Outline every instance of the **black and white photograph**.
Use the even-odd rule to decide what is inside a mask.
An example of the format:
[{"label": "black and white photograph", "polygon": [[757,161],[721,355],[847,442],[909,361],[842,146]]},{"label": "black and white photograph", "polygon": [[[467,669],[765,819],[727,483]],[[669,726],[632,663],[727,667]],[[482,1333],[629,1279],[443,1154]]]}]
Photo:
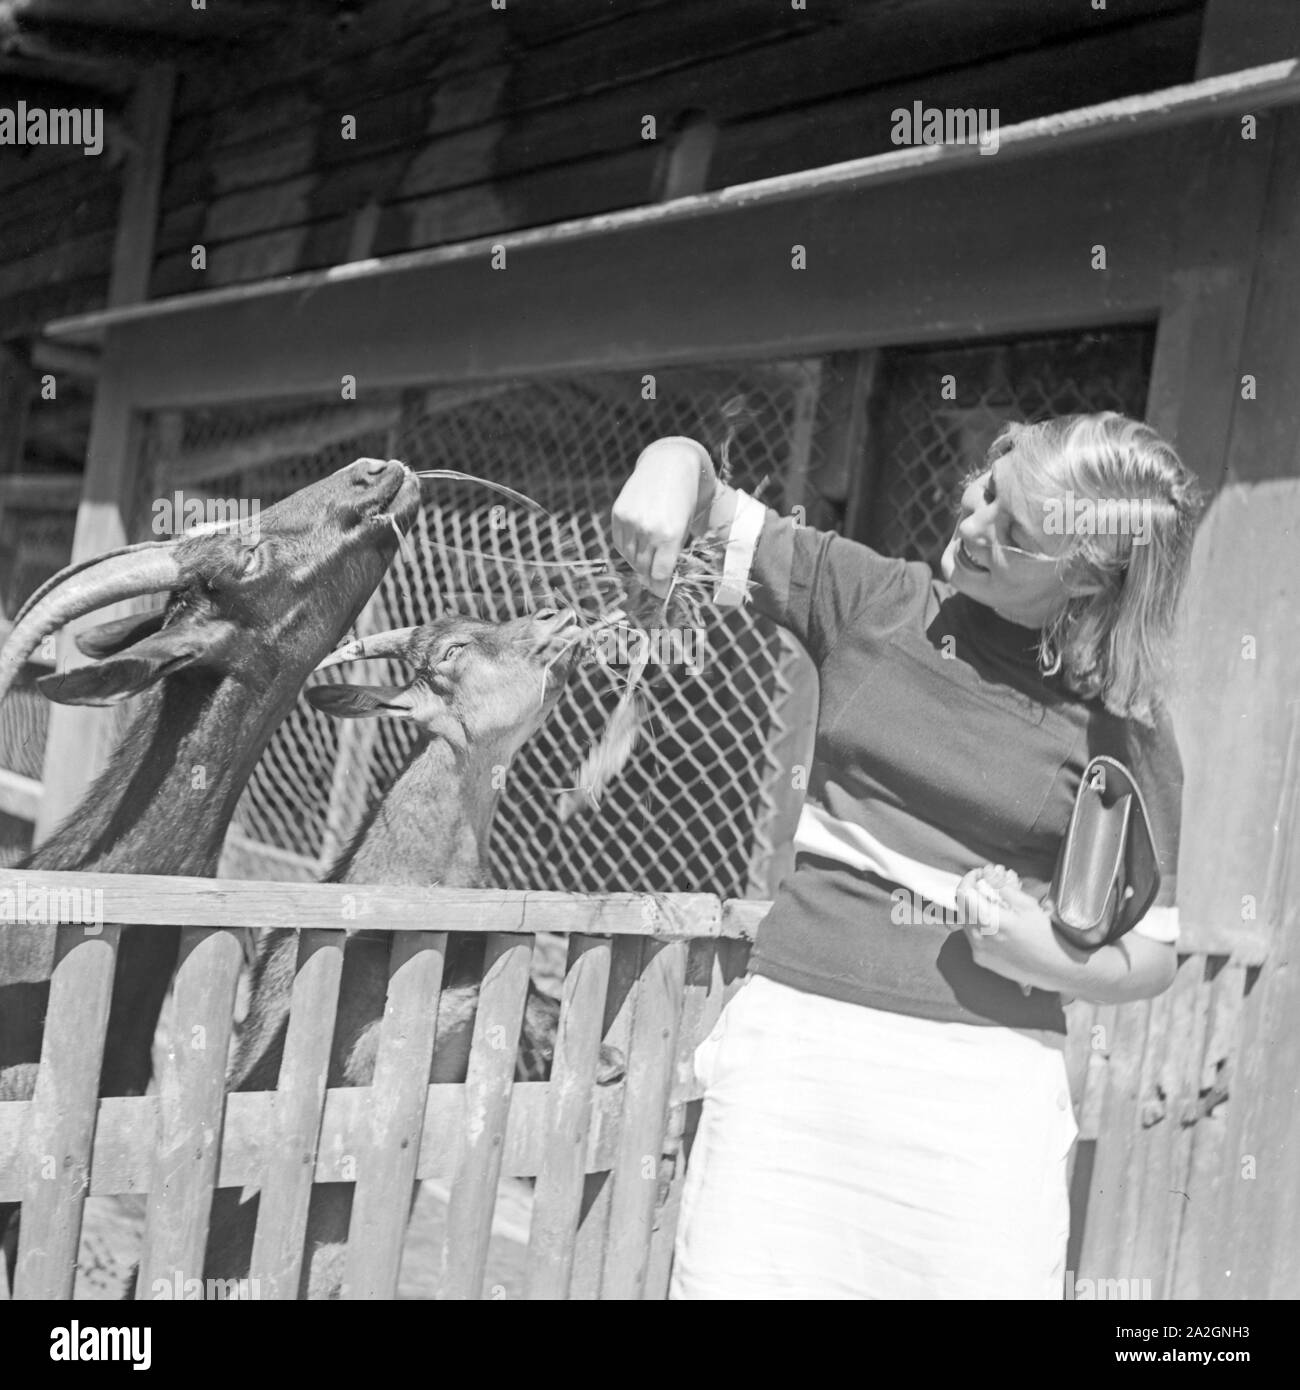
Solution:
[{"label": "black and white photograph", "polygon": [[[238,1365],[238,1324],[138,1304],[370,1301],[350,1340],[377,1352],[421,1301],[890,1302],[877,1325],[940,1357],[1007,1330],[995,1304],[1020,1303],[1067,1363],[1247,1363],[1286,1355],[1279,1303],[1300,1298],[1300,457],[1300,0],[0,0],[0,1301],[49,1305],[6,1321],[35,1369],[82,1360],[175,1374],[208,1328],[212,1369]],[[304,1367],[336,1368],[330,1325],[303,1309]]]}]

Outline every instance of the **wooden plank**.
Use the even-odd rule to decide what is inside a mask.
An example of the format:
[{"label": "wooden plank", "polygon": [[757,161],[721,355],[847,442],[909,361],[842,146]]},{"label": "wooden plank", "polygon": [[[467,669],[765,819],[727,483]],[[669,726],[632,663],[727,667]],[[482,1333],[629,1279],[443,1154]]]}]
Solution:
[{"label": "wooden plank", "polygon": [[150,1299],[159,1283],[173,1288],[178,1281],[201,1278],[212,1195],[218,1174],[225,1096],[225,1075],[232,1030],[235,993],[244,958],[241,938],[237,931],[188,928],[181,932],[178,967],[173,988],[173,1029],[157,1076],[159,1101],[155,1157],[151,1173],[136,1297]]},{"label": "wooden plank", "polygon": [[[162,64],[142,74],[131,102],[127,120],[135,142],[125,167],[107,294],[108,307],[115,310],[144,298],[147,292],[174,81],[174,71]],[[134,494],[136,453],[140,438],[129,400],[129,376],[111,367],[104,371],[97,390],[88,445],[83,495],[78,514],[71,559],[75,562],[123,544]],[[105,765],[114,733],[112,720],[93,707],[55,705],[50,712],[43,777],[45,792],[34,833],[38,845],[75,805],[82,792]],[[59,668],[76,663],[69,630],[59,634]],[[94,614],[95,623],[122,616],[124,609],[119,604]]]},{"label": "wooden plank", "polygon": [[1142,1272],[1130,1268],[1132,1220],[1138,1184],[1132,1157],[1141,1121],[1144,1045],[1150,1008],[1149,1000],[1117,1007],[1106,1070],[1106,1081],[1098,1130],[1099,1140],[1090,1186],[1079,1276],[1091,1278],[1143,1277]]},{"label": "wooden plank", "polygon": [[23,776],[8,769],[0,768],[0,813],[22,820],[35,821],[38,817],[42,794],[42,784],[34,779]]},{"label": "wooden plank", "polygon": [[[610,1170],[613,1157],[612,1149],[600,1160],[589,1162],[584,1187],[580,1222],[575,1237],[568,1296],[570,1300],[591,1301],[599,1298],[612,1205],[613,1186]],[[606,991],[603,1026],[604,1040],[626,1060],[629,1054],[643,947],[641,939],[626,936],[613,938],[609,979]],[[599,1130],[602,1113],[611,1116],[609,1134],[616,1135],[626,1094],[626,1081],[617,1086],[597,1089],[594,1128]],[[616,1097],[618,1109],[611,1113],[606,1102]]]},{"label": "wooden plank", "polygon": [[0,204],[0,241],[7,247],[36,248],[47,237],[56,234],[66,235],[69,225],[79,233],[95,226],[112,225],[120,189],[120,173],[107,160],[81,157],[13,189]]},{"label": "wooden plank", "polygon": [[127,121],[136,144],[130,157],[126,160],[110,279],[109,305],[113,307],[138,302],[147,296],[160,194],[175,83],[175,72],[169,65],[159,65],[143,71],[130,102]]},{"label": "wooden plank", "polygon": [[[745,935],[743,922],[724,923],[718,899],[708,894],[586,894],[531,890],[428,888],[353,884],[310,884],[62,871],[0,870],[0,892],[40,886],[52,891],[85,890],[103,892],[103,921],[120,925],[312,929],[327,923],[398,932],[427,931],[431,912],[447,931],[524,933],[580,931],[596,935],[635,935],[670,940],[700,936]],[[745,904],[744,918],[761,917],[763,904]]]},{"label": "wooden plank", "polygon": [[[467,31],[460,12],[453,23],[450,18],[451,0],[418,0],[412,11],[399,3],[371,7],[366,24],[331,29],[325,50],[316,43],[304,43],[301,29],[294,25],[269,36],[258,64],[250,70],[247,50],[238,51],[230,63],[209,62],[187,72],[177,108],[183,113],[216,112],[230,118],[232,79],[245,83],[243,104],[256,108],[258,97],[269,89],[298,86],[306,75],[319,72],[323,50],[344,71],[356,72],[359,95],[392,80],[395,65],[405,59],[412,68],[423,69],[462,36],[477,37],[476,31]],[[233,12],[229,21],[237,26],[245,23],[242,10]]]},{"label": "wooden plank", "polygon": [[686,1172],[685,1138],[688,1110],[696,1088],[694,1052],[713,1027],[721,1005],[722,982],[717,960],[718,948],[714,942],[702,940],[689,943],[684,980],[683,1004],[679,1026],[661,1165],[663,1169],[653,1220],[648,1261],[642,1295],[647,1301],[667,1299],[672,1265],[673,1248]]},{"label": "wooden plank", "polygon": [[1193,1175],[1196,1130],[1202,1120],[1214,1111],[1216,1098],[1203,1087],[1206,1054],[1213,1039],[1211,1031],[1214,1014],[1213,980],[1227,962],[1198,958],[1192,987],[1184,1004],[1184,1013],[1191,1018],[1191,1044],[1177,1036],[1172,1045],[1173,1063],[1181,1073],[1181,1093],[1176,1104],[1169,1107],[1168,1122],[1174,1128],[1165,1141],[1170,1151],[1169,1191],[1186,1194],[1174,1236],[1158,1254],[1164,1260],[1160,1275],[1164,1298],[1180,1298],[1178,1286],[1179,1255],[1194,1206],[1205,1200],[1205,1189],[1199,1188]]},{"label": "wooden plank", "polygon": [[526,1265],[526,1291],[529,1299],[565,1299],[568,1295],[584,1186],[585,1164],[603,1022],[604,1005],[611,964],[611,943],[604,939],[578,935],[571,938],[552,1073],[548,1089],[546,1154],[536,1185]]},{"label": "wooden plank", "polygon": [[[115,355],[138,364],[134,382],[140,404],[193,403],[325,390],[364,355],[367,385],[504,379],[525,372],[560,373],[658,360],[667,364],[744,355],[756,358],[965,335],[1104,323],[1149,316],[1158,304],[1170,233],[1166,211],[1176,183],[1171,172],[1188,159],[1184,139],[1174,132],[1062,160],[956,162],[926,187],[926,218],[916,220],[917,188],[906,183],[853,192],[805,193],[803,204],[707,203],[715,195],[395,257],[368,267],[291,277],[273,287],[235,287],[151,305],[148,325],[123,310],[113,334]],[[1108,227],[1126,251],[1103,277],[1078,252],[1077,227],[1103,199],[1116,208]],[[973,199],[1001,206],[1005,218],[972,224],[962,215]],[[790,246],[807,242],[811,225],[817,232],[807,271],[790,271]],[[90,317],[51,326],[62,334],[94,336],[108,321]],[[857,322],[843,314],[844,302],[871,302],[873,315]],[[491,269],[492,247],[506,245],[511,273]],[[694,210],[678,222],[647,222],[670,208]],[[659,290],[649,305],[640,289],[652,277]],[[909,289],[917,275],[930,287],[925,297]],[[520,333],[520,323],[546,326]]]},{"label": "wooden plank", "polygon": [[1228,1107],[1222,1103],[1207,1106],[1206,1097],[1213,1098],[1216,1089],[1230,1096],[1232,1061],[1240,1055],[1241,1020],[1247,969],[1230,963],[1219,969],[1210,982],[1206,1043],[1201,1057],[1198,1091],[1198,1116],[1193,1127],[1185,1189],[1191,1197],[1174,1254],[1170,1296],[1182,1299],[1204,1299],[1223,1290],[1225,1269],[1230,1268],[1231,1233],[1223,1221],[1228,1191],[1241,1180],[1238,1155],[1229,1146]]},{"label": "wooden plank", "polygon": [[628,1060],[627,1097],[617,1160],[613,1168],[610,1228],[602,1279],[602,1298],[639,1299],[643,1294],[649,1257],[655,1204],[659,1195],[660,1165],[666,1134],[668,1100],[675,1073],[678,1028],[683,1008],[687,943],[646,943]]},{"label": "wooden plank", "polygon": [[[182,120],[172,145],[176,169],[165,194],[170,205],[201,197],[207,158],[251,167],[247,182],[263,182],[258,165],[266,146],[292,142],[344,97],[360,131],[379,127],[385,140],[410,146],[427,128],[418,122],[421,95],[434,91],[435,118],[429,132],[472,130],[484,147],[497,146],[500,172],[513,172],[522,156],[540,163],[590,152],[603,131],[634,129],[640,114],[704,109],[717,122],[732,122],[771,108],[774,93],[797,92],[802,103],[910,77],[921,82],[969,65],[974,52],[989,67],[1007,50],[1041,52],[1044,44],[1104,42],[1112,56],[1137,51],[1150,63],[1169,23],[1160,15],[1178,5],[1126,6],[1126,25],[1119,31],[1069,8],[1027,12],[1021,0],[993,0],[976,10],[953,10],[946,0],[914,0],[903,8],[857,7],[830,24],[825,4],[806,15],[759,6],[760,32],[735,14],[735,0],[714,0],[713,13],[701,22],[699,3],[693,9],[686,44],[680,29],[654,14],[640,27],[617,15],[615,25],[509,64],[507,52],[480,51],[478,70],[442,47],[435,68],[400,65],[395,55],[372,89],[351,68],[333,67],[316,75],[314,105],[291,87],[248,105],[249,121],[237,143],[200,120]],[[527,112],[527,140],[484,139],[475,125],[485,110],[500,118],[503,132],[518,131],[520,117]],[[587,131],[586,144],[556,151],[554,141],[572,130]],[[454,76],[461,100],[443,102],[441,88]],[[421,153],[418,159],[433,168],[443,161]],[[1069,58],[1058,52],[1047,59],[1058,67]],[[1197,16],[1183,12],[1173,20],[1195,23]],[[394,119],[394,111],[409,112],[404,123]],[[592,61],[596,41],[604,50]]]},{"label": "wooden plank", "polygon": [[458,1132],[458,1145],[448,1203],[446,1227],[440,1254],[438,1297],[446,1299],[472,1299],[482,1296],[514,1083],[517,1049],[527,996],[534,938],[491,933],[485,943],[485,966],[465,1086],[465,1122]]},{"label": "wooden plank", "polygon": [[1295,1103],[1300,1066],[1300,1034],[1295,1026],[1300,1000],[1295,962],[1300,950],[1300,846],[1300,707],[1293,704],[1281,803],[1277,807],[1266,884],[1265,910],[1275,933],[1275,955],[1254,980],[1246,976],[1238,1044],[1219,1081],[1230,1089],[1224,1156],[1227,1168],[1217,1217],[1217,1261],[1206,1278],[1212,1296],[1242,1298],[1300,1298],[1300,1259],[1293,1235],[1300,1220],[1300,1199],[1293,1156],[1300,1141],[1300,1120]]},{"label": "wooden plank", "polygon": [[1197,1012],[1197,1004],[1206,1002],[1200,987],[1205,973],[1205,957],[1182,957],[1172,987],[1151,1002],[1144,1061],[1145,1073],[1139,1132],[1135,1135],[1133,1176],[1137,1191],[1131,1235],[1130,1262],[1121,1273],[1149,1281],[1153,1298],[1168,1298],[1167,1277],[1188,1205],[1193,1198],[1185,1186],[1183,1127],[1187,1115],[1195,1110],[1206,1019]]},{"label": "wooden plank", "polygon": [[719,936],[752,941],[757,928],[771,907],[770,901],[728,899],[722,905],[722,909]]},{"label": "wooden plank", "polygon": [[[711,170],[715,186],[769,178],[814,164],[828,166],[894,149],[895,111],[912,109],[917,100],[927,108],[997,111],[1000,131],[1010,131],[1034,121],[1049,122],[1058,115],[1072,123],[1071,111],[1133,100],[1160,90],[1177,90],[1191,74],[1200,19],[1196,14],[1183,12],[1141,26],[1142,40],[1131,32],[1128,43],[1117,43],[1115,33],[1102,28],[1043,49],[1028,44],[1012,53],[953,64],[948,70],[901,76],[898,80],[842,93],[794,110],[778,109],[723,127]],[[1006,150],[1000,139],[997,158]]]},{"label": "wooden plank", "polygon": [[0,298],[8,298],[35,287],[59,283],[102,273],[109,268],[115,241],[114,233],[97,228],[83,235],[44,243],[42,248],[21,259],[0,264]]},{"label": "wooden plank", "polygon": [[370,1094],[370,1137],[359,1158],[342,1297],[358,1299],[394,1298],[396,1294],[402,1249],[417,1170],[435,1036],[437,1010],[431,1003],[439,997],[446,949],[447,933],[424,931],[394,935],[387,996]]},{"label": "wooden plank", "polygon": [[[96,1125],[89,1196],[137,1194],[149,1191],[155,1156],[159,1106],[158,1096],[100,1098]],[[227,1097],[218,1181],[220,1187],[258,1186],[271,1160],[275,1141],[276,1092],[233,1092]],[[339,1156],[361,1153],[369,1139],[370,1088],[338,1087],[326,1091],[313,1182],[342,1182]],[[462,1086],[441,1084],[429,1086],[416,1179],[451,1180],[458,1151],[458,1135],[464,1127],[466,1108]],[[502,1177],[535,1177],[541,1170],[547,1137],[545,1123],[547,1085],[533,1082],[515,1084],[502,1164]],[[24,1142],[31,1101],[0,1101],[0,1201],[22,1201],[28,1153]],[[606,1172],[615,1158],[625,1089],[622,1083],[597,1088],[587,1160],[588,1173]],[[641,942],[630,938],[626,944],[639,948]]]},{"label": "wooden plank", "polygon": [[300,938],[287,1028],[274,1107],[275,1143],[262,1178],[250,1273],[262,1299],[296,1299],[299,1291],[308,1215],[341,979],[344,938],[336,931],[304,931]]},{"label": "wooden plank", "polygon": [[109,926],[96,936],[80,925],[58,927],[56,953],[34,1094],[28,1110],[23,1154],[25,1170],[22,1217],[13,1297],[20,1299],[66,1299],[72,1297],[85,1196],[89,1190],[100,1075],[117,954],[119,928]]}]

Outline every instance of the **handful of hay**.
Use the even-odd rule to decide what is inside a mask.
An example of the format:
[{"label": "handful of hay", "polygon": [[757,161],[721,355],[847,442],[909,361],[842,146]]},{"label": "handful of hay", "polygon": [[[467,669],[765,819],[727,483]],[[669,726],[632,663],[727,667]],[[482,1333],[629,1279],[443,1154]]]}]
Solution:
[{"label": "handful of hay", "polygon": [[[726,542],[714,532],[691,539],[680,553],[667,594],[660,597],[644,586],[621,556],[611,563],[578,557],[547,560],[515,560],[521,567],[563,570],[590,583],[611,582],[617,590],[601,605],[606,611],[593,622],[585,623],[577,642],[622,690],[601,734],[583,759],[575,775],[575,785],[559,791],[558,816],[565,824],[583,809],[598,808],[604,791],[625,769],[648,721],[646,672],[653,633],[702,631],[705,613],[721,575]],[[457,482],[487,487],[554,523],[557,519],[536,501],[503,484],[451,469],[429,469],[417,474],[423,480]],[[636,635],[635,655],[623,676],[615,672],[607,654],[610,635],[621,632]],[[729,451],[735,432],[735,416],[742,411],[743,403],[733,399],[722,411],[733,422],[720,449],[719,480],[731,482]],[[504,560],[508,557],[444,545],[443,549],[470,557]],[[759,497],[771,480],[766,478],[753,491]]]},{"label": "handful of hay", "polygon": [[598,809],[604,791],[626,768],[647,720],[647,703],[643,696],[652,632],[698,630],[704,628],[704,611],[720,578],[725,543],[711,533],[694,539],[681,551],[667,595],[660,597],[642,584],[621,559],[614,570],[623,588],[624,603],[591,628],[591,652],[616,682],[620,679],[610,668],[602,639],[621,629],[637,636],[636,655],[623,678],[623,689],[603,731],[582,762],[576,774],[574,787],[562,791],[557,812],[563,824],[584,809]]}]

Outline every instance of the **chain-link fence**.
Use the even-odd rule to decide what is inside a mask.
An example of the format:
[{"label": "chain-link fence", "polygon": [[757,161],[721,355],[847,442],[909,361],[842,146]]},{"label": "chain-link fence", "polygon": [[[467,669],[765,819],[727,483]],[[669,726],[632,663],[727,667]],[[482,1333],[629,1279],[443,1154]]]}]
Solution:
[{"label": "chain-link fence", "polygon": [[[418,521],[357,626],[364,631],[422,623],[453,611],[494,620],[528,611],[546,589],[595,617],[600,597],[582,575],[555,565],[558,559],[609,560],[608,510],[640,449],[659,434],[690,433],[717,446],[728,433],[736,484],[752,489],[766,479],[777,503],[801,417],[814,399],[818,372],[804,363],[659,371],[652,382],[623,374],[470,389],[410,391],[354,403],[294,402],[263,409],[203,409],[155,422],[156,485],[164,496],[177,487],[214,497],[256,499],[262,507],[361,455],[396,456],[416,468],[454,468],[509,485],[545,507],[547,519],[472,484],[430,482]],[[698,672],[677,664],[658,669],[647,689],[643,739],[599,805],[561,821],[558,805],[620,693],[598,665],[579,667],[551,718],[516,760],[495,820],[491,873],[500,885],[585,891],[693,889],[743,897],[755,876],[776,768],[768,752],[778,738],[786,650],[770,623],[745,611],[708,617]],[[317,874],[346,843],[373,798],[383,795],[410,756],[418,733],[402,720],[336,723],[300,700],[263,755],[234,816],[225,871],[270,876]],[[375,667],[363,678],[402,681],[402,671]]]},{"label": "chain-link fence", "polygon": [[882,552],[936,564],[952,532],[952,504],[960,478],[981,461],[998,428],[1008,420],[1032,421],[1069,413],[1115,410],[1140,419],[1144,417],[1154,342],[1154,327],[1136,327],[969,346],[891,351],[884,356],[868,450],[876,479],[864,540]]}]

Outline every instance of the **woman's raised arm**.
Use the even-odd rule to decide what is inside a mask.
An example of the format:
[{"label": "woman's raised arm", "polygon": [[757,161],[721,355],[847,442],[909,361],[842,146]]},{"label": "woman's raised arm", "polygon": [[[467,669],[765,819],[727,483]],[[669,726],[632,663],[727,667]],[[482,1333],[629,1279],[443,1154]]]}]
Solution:
[{"label": "woman's raised arm", "polygon": [[659,438],[642,451],[611,512],[613,543],[644,584],[661,597],[666,595],[675,565],[688,537],[713,530],[725,543],[736,508],[736,491],[718,480],[711,458],[703,445],[683,435]]}]

